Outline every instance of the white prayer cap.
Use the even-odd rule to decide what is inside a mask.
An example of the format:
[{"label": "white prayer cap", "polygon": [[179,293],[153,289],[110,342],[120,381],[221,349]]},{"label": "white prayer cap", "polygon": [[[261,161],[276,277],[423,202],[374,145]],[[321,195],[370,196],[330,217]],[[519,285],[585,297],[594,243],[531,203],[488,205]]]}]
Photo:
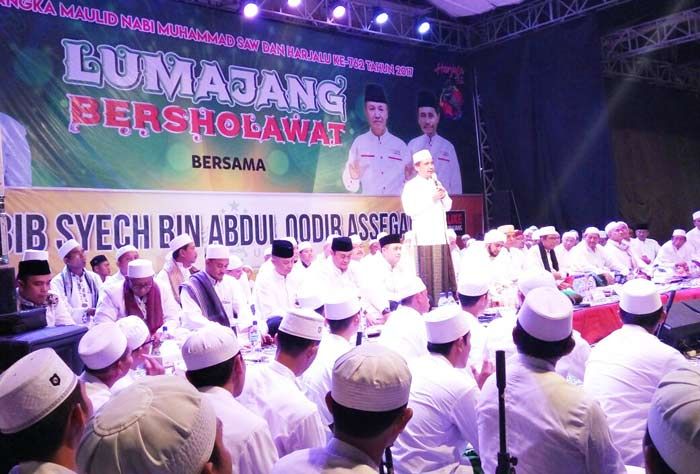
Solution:
[{"label": "white prayer cap", "polygon": [[190,334],[182,347],[182,356],[188,371],[198,370],[210,367],[229,360],[240,352],[240,347],[235,334],[232,329],[219,325],[208,325]]},{"label": "white prayer cap", "polygon": [[49,255],[47,251],[39,250],[25,250],[22,256],[22,261],[28,261],[32,260],[47,261],[49,260]]},{"label": "white prayer cap", "polygon": [[316,312],[310,309],[296,308],[287,310],[287,311],[280,324],[279,330],[287,334],[310,340],[320,341],[321,339],[324,323],[324,319],[319,316]]},{"label": "white prayer cap", "polygon": [[481,296],[487,293],[489,289],[490,281],[481,270],[477,272],[465,272],[461,274],[457,286],[458,293],[467,296]]},{"label": "white prayer cap", "polygon": [[352,409],[370,412],[382,412],[394,410],[404,406],[408,403],[411,380],[411,374],[404,359],[397,353],[379,344],[363,344],[352,349],[337,359],[333,367],[331,386],[331,397],[340,405]]},{"label": "white prayer cap", "polygon": [[695,212],[692,215],[693,220],[696,220],[700,219],[700,210]]},{"label": "white prayer cap", "polygon": [[169,251],[173,252],[194,242],[193,238],[189,234],[183,233],[172,239],[169,243]]},{"label": "white prayer cap", "polygon": [[470,325],[468,313],[463,311],[459,305],[451,304],[447,304],[430,311],[425,318],[425,323],[428,342],[436,344],[443,344],[452,342],[470,332]]},{"label": "white prayer cap", "polygon": [[97,370],[106,368],[121,358],[124,354],[127,348],[127,338],[116,323],[109,321],[92,327],[84,334],[79,343],[78,348],[78,352],[85,365],[90,369]]},{"label": "white prayer cap", "polygon": [[354,234],[350,236],[353,246],[357,246],[362,244],[363,241],[362,240],[359,235],[355,234]]},{"label": "white prayer cap", "polygon": [[515,232],[515,228],[513,225],[507,224],[509,225],[502,225],[498,227],[497,226],[497,230],[507,235],[507,234]]},{"label": "white prayer cap", "polygon": [[340,235],[336,234],[330,234],[327,238],[325,242],[326,245],[330,246],[335,238],[341,237]]},{"label": "white prayer cap", "polygon": [[673,237],[686,237],[686,231],[682,229],[675,229],[672,234]]},{"label": "white prayer cap", "polygon": [[470,235],[465,233],[465,234],[462,235],[461,238],[463,242],[466,242],[471,239],[471,237]]},{"label": "white prayer cap", "polygon": [[298,246],[298,242],[297,241],[294,237],[289,236],[281,238],[281,240],[285,240],[289,242],[294,246]]},{"label": "white prayer cap", "polygon": [[607,234],[614,230],[618,225],[619,223],[616,221],[614,221],[607,224],[604,229],[604,232]]},{"label": "white prayer cap", "polygon": [[149,330],[142,318],[133,315],[132,315],[117,319],[117,324],[126,337],[128,350],[133,351],[141,347],[148,341],[150,334]]},{"label": "white prayer cap", "polygon": [[652,442],[663,459],[676,474],[688,474],[697,473],[700,462],[700,372],[698,368],[689,366],[670,372],[662,378],[652,398],[648,418],[648,429]]},{"label": "white prayer cap", "polygon": [[654,283],[644,279],[635,279],[627,282],[622,286],[618,292],[620,297],[619,307],[626,312],[636,315],[644,315],[652,313],[658,310],[662,307],[662,303],[660,295]]},{"label": "white prayer cap", "polygon": [[119,247],[115,252],[117,261],[123,255],[128,252],[138,252],[138,250],[135,246],[131,245],[124,245],[126,246]]},{"label": "white prayer cap", "polygon": [[43,348],[25,355],[6,370],[0,377],[0,433],[9,434],[21,431],[33,425],[48,415],[62,403],[73,391],[78,381],[77,377],[52,348]]},{"label": "white prayer cap", "polygon": [[240,268],[243,266],[243,262],[239,256],[235,255],[230,255],[229,258],[229,263],[227,267],[227,270],[235,270]]},{"label": "white prayer cap", "polygon": [[422,149],[413,154],[412,157],[413,163],[414,165],[426,160],[431,159],[432,159],[432,156],[429,150],[425,149]]},{"label": "white prayer cap", "polygon": [[502,232],[498,230],[494,229],[487,232],[484,237],[484,244],[499,243],[505,243],[507,239],[506,235]]},{"label": "white prayer cap", "polygon": [[559,233],[554,226],[545,226],[540,228],[537,232],[539,238],[549,235],[557,235],[558,237]]},{"label": "white prayer cap", "polygon": [[541,270],[528,271],[521,274],[518,280],[517,285],[520,292],[525,296],[533,289],[543,287],[547,287],[556,289],[557,285],[554,276],[550,272],[540,269]]},{"label": "white prayer cap", "polygon": [[524,230],[524,232],[522,233],[532,235],[534,232],[538,230],[538,227],[533,225]]},{"label": "white prayer cap", "polygon": [[88,422],[79,445],[76,457],[79,472],[98,472],[102,474],[150,473],[162,472],[183,473],[199,473],[210,458],[214,448],[217,426],[216,414],[209,401],[182,377],[163,375],[142,378],[130,386],[113,395]]},{"label": "white prayer cap", "polygon": [[74,249],[78,247],[80,247],[80,243],[74,239],[70,239],[64,243],[59,249],[58,252],[61,259],[63,259]]},{"label": "white prayer cap", "polygon": [[224,259],[229,260],[229,253],[228,248],[224,246],[219,244],[211,244],[206,248],[205,255],[205,259]]},{"label": "white prayer cap", "polygon": [[425,284],[420,277],[414,275],[410,275],[402,279],[396,291],[396,296],[399,301],[413,296],[427,289]]},{"label": "white prayer cap", "polygon": [[355,315],[360,312],[361,308],[358,296],[350,292],[343,291],[335,294],[329,297],[324,306],[324,311],[325,317],[329,320],[340,320],[348,318]]},{"label": "white prayer cap", "polygon": [[607,234],[604,230],[600,230],[602,231],[599,231],[599,237],[604,239],[607,238]]},{"label": "white prayer cap", "polygon": [[560,341],[570,336],[572,332],[573,306],[569,299],[555,288],[544,287],[531,290],[526,296],[523,304],[518,313],[518,321],[524,330],[533,337],[543,341]]},{"label": "white prayer cap", "polygon": [[307,241],[302,241],[304,242],[300,242],[298,247],[299,251],[310,249],[312,249],[312,245],[311,242]]},{"label": "white prayer cap", "polygon": [[296,302],[297,306],[301,308],[311,309],[314,310],[325,305],[315,288],[306,288],[301,290],[297,295]]},{"label": "white prayer cap", "polygon": [[136,259],[128,263],[127,272],[127,277],[132,278],[145,278],[153,276],[155,274],[151,260],[143,259]]},{"label": "white prayer cap", "polygon": [[271,256],[272,252],[272,246],[269,246],[264,249],[263,254],[264,257]]},{"label": "white prayer cap", "polygon": [[600,232],[598,228],[592,226],[587,228],[586,228],[583,234],[584,237],[591,234],[600,234]]},{"label": "white prayer cap", "polygon": [[565,231],[563,235],[562,233],[562,238],[568,238],[572,237],[574,238],[578,238],[578,233],[574,230],[570,230],[566,232]]}]

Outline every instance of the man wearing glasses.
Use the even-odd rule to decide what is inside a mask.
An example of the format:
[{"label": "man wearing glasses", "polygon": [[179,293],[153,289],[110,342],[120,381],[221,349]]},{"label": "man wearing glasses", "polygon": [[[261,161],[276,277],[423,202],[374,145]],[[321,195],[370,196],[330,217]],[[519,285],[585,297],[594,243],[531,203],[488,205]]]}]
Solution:
[{"label": "man wearing glasses", "polygon": [[528,268],[532,270],[541,269],[551,273],[559,284],[566,276],[566,272],[561,269],[554,249],[560,242],[560,235],[553,226],[546,226],[539,229],[534,235],[539,237],[539,242],[528,250]]}]

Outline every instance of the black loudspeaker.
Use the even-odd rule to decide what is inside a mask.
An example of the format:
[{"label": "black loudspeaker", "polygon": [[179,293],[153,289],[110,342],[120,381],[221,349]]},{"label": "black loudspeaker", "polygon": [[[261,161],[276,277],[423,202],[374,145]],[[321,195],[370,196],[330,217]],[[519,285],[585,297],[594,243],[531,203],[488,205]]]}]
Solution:
[{"label": "black loudspeaker", "polygon": [[15,285],[15,270],[11,267],[0,267],[0,314],[13,313],[17,311],[17,305]]},{"label": "black loudspeaker", "polygon": [[0,373],[26,354],[47,347],[53,348],[57,353],[76,374],[80,374],[84,367],[78,353],[78,344],[83,335],[87,332],[87,327],[75,325],[71,326],[65,326],[49,327],[12,336],[0,336]]},{"label": "black loudspeaker", "polygon": [[683,352],[700,349],[700,300],[697,299],[673,303],[667,312],[667,319],[659,333],[659,339],[671,346]]}]

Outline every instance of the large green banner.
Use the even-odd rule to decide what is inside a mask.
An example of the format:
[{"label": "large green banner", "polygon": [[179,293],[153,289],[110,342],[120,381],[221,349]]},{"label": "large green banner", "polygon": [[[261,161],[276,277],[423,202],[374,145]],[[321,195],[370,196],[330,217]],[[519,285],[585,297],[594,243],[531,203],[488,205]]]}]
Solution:
[{"label": "large green banner", "polygon": [[471,100],[465,100],[464,71],[457,57],[424,49],[318,31],[260,19],[251,22],[233,14],[172,1],[102,1],[0,0],[0,134],[7,186],[107,189],[214,191],[239,192],[313,192],[397,195],[412,171],[411,153],[430,148],[441,181],[451,194],[478,191],[478,175],[465,118],[471,112]]}]

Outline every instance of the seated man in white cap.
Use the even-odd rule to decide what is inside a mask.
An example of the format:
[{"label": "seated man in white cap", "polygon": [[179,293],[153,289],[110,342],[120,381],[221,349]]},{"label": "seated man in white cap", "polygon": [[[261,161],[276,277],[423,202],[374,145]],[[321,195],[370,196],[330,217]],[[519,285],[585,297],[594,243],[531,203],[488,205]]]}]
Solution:
[{"label": "seated man in white cap", "polygon": [[139,251],[134,245],[126,245],[116,249],[115,256],[118,268],[117,272],[109,276],[104,282],[104,286],[113,285],[119,286],[123,284],[127,276],[128,263],[139,258]]},{"label": "seated man in white cap", "polygon": [[19,311],[41,308],[46,308],[46,316],[47,326],[58,326],[75,324],[65,299],[50,289],[51,273],[48,261],[48,253],[44,251],[28,250],[23,254],[23,260],[18,264],[17,285],[17,299]]},{"label": "seated man in white cap", "polygon": [[298,248],[299,252],[299,260],[295,264],[295,269],[301,271],[301,272],[309,270],[314,260],[314,253],[313,248],[311,242],[307,241],[299,242]]},{"label": "seated man in white cap", "polygon": [[69,239],[59,249],[59,255],[65,264],[63,270],[51,279],[51,290],[66,300],[71,311],[71,316],[76,324],[82,324],[88,321],[88,317],[94,316],[102,281],[98,275],[85,269],[86,261],[85,253],[81,245],[75,239]]},{"label": "seated man in white cap", "polygon": [[621,221],[608,223],[605,228],[608,239],[605,245],[605,250],[613,263],[611,268],[616,271],[624,275],[627,275],[638,269],[643,262],[638,262],[636,257],[630,247],[629,232],[629,228],[625,222]]},{"label": "seated man in white cap", "polygon": [[78,353],[85,366],[85,370],[80,377],[86,386],[86,392],[96,412],[111,397],[111,387],[121,378],[127,374],[132,364],[131,352],[128,347],[126,336],[115,322],[105,322],[89,329],[80,340],[78,347]]},{"label": "seated man in white cap", "polygon": [[188,338],[182,348],[182,355],[187,368],[186,377],[204,396],[213,405],[216,415],[223,425],[223,441],[225,446],[234,456],[234,473],[268,473],[278,458],[277,453],[266,421],[246,408],[235,399],[243,390],[245,382],[246,368],[235,333],[229,328],[207,326],[192,333]]},{"label": "seated man in white cap", "polygon": [[696,253],[700,254],[700,209],[692,214],[694,228],[688,231],[686,235],[688,241],[695,249]]},{"label": "seated man in white cap", "polygon": [[588,272],[600,275],[609,284],[614,283],[613,270],[614,263],[610,258],[603,246],[599,244],[600,240],[600,231],[595,227],[588,227],[583,234],[583,240],[571,250],[570,263],[572,272]]},{"label": "seated man in white cap", "polygon": [[127,348],[131,352],[132,362],[130,369],[125,376],[116,381],[111,388],[111,392],[114,393],[134,383],[139,377],[137,371],[141,371],[141,375],[161,375],[165,373],[164,367],[158,360],[150,355],[150,351],[152,347],[153,339],[146,324],[142,318],[134,315],[130,315],[117,320],[117,324],[127,338]]},{"label": "seated man in white cap", "polygon": [[182,311],[169,289],[154,279],[154,271],[152,263],[145,258],[129,261],[126,279],[121,283],[114,283],[103,287],[98,303],[95,318],[97,324],[107,321],[116,321],[121,318],[131,315],[137,315],[145,321],[149,331],[153,335],[165,325],[171,329],[179,327]]},{"label": "seated man in white cap", "polygon": [[453,473],[472,472],[462,455],[469,442],[478,453],[478,439],[476,407],[479,391],[474,381],[464,375],[463,369],[467,367],[470,348],[470,322],[467,315],[456,305],[445,305],[429,312],[425,319],[427,331],[429,355],[413,360],[409,365],[413,378],[409,402],[413,412],[413,417],[395,443],[394,456],[397,473],[448,472]]},{"label": "seated man in white cap", "polygon": [[240,257],[236,255],[229,255],[229,264],[227,267],[226,274],[234,279],[240,286],[243,298],[243,303],[247,308],[254,304],[252,294],[251,282],[245,269],[245,265]]},{"label": "seated man in white cap", "polygon": [[83,474],[129,474],[142,473],[227,474],[232,472],[231,454],[223,443],[222,427],[210,402],[182,377],[164,375],[144,378],[118,393],[90,419],[78,447],[77,458],[78,471]]},{"label": "seated man in white cap", "polygon": [[[518,459],[517,471],[524,474],[565,472],[569,474],[588,473],[622,474],[626,472],[620,456],[611,439],[603,412],[597,402],[580,387],[569,383],[554,371],[557,360],[564,355],[570,353],[574,346],[572,336],[573,306],[568,298],[554,288],[536,288],[528,293],[520,310],[513,337],[519,353],[507,360],[505,399],[508,447],[509,453]],[[495,376],[491,375],[482,389],[477,409],[480,457],[485,472],[495,472],[499,445],[498,391]]]},{"label": "seated man in white cap", "polygon": [[574,230],[570,230],[563,233],[561,237],[561,243],[555,247],[555,253],[559,264],[560,270],[569,273],[571,272],[571,267],[570,263],[571,255],[571,251],[578,242],[578,233]]},{"label": "seated man in white cap", "polygon": [[546,226],[539,229],[535,234],[539,237],[538,242],[529,249],[527,253],[527,268],[532,270],[539,269],[552,273],[556,281],[560,282],[566,277],[566,273],[560,266],[555,249],[560,241],[560,235],[553,226]]},{"label": "seated man in white cap", "polygon": [[15,465],[10,474],[41,473],[68,474],[76,471],[75,456],[76,448],[88,419],[92,416],[92,406],[85,392],[84,386],[70,369],[51,348],[43,348],[24,356],[5,371],[0,379],[0,472],[6,472]]},{"label": "seated man in white cap", "polygon": [[427,338],[423,316],[429,311],[430,307],[426,286],[418,276],[412,275],[404,279],[397,291],[397,298],[400,304],[396,310],[391,313],[379,336],[379,343],[397,352],[408,361],[414,358],[427,354]]},{"label": "seated man in white cap", "polygon": [[229,327],[236,327],[238,314],[247,311],[242,291],[232,278],[225,274],[229,261],[229,251],[224,245],[212,244],[205,249],[205,269],[190,276],[188,280],[184,282],[181,288],[182,320],[182,325],[189,329],[195,329],[209,324],[216,323]]},{"label": "seated man in white cap", "polygon": [[280,311],[294,306],[300,283],[299,279],[294,271],[294,248],[292,243],[287,240],[280,239],[273,241],[272,249],[271,266],[269,270],[259,272],[255,282],[253,296],[255,307],[255,316],[260,320],[265,321],[268,317],[279,315]]},{"label": "seated man in white cap", "polygon": [[511,224],[498,226],[497,230],[505,235],[506,239],[502,253],[506,252],[510,260],[510,265],[512,273],[517,276],[523,271],[526,265],[526,252],[523,251],[524,245],[524,241],[522,231],[517,229]]},{"label": "seated man in white cap", "polygon": [[190,276],[199,270],[193,266],[197,259],[197,250],[193,239],[189,234],[183,233],[172,239],[169,243],[169,249],[165,258],[165,262],[163,267],[156,277],[163,287],[169,287],[176,301],[180,304],[180,288],[182,284],[188,280]]},{"label": "seated man in white cap", "polygon": [[326,395],[330,389],[332,368],[337,358],[355,346],[357,332],[360,326],[361,318],[360,313],[361,309],[358,297],[350,292],[339,291],[328,298],[324,306],[324,313],[330,332],[323,334],[317,356],[307,371],[303,374],[303,390],[307,397],[316,404],[325,425],[331,425],[333,421],[325,402]]},{"label": "seated man in white cap", "polygon": [[354,234],[349,236],[351,240],[353,246],[352,257],[351,255],[352,260],[357,261],[362,260],[365,255],[365,252],[362,246],[363,244],[362,238],[358,234]]},{"label": "seated man in white cap", "polygon": [[700,416],[700,370],[696,367],[688,367],[671,372],[662,378],[653,396],[649,410],[647,429],[643,443],[644,458],[647,474],[697,474],[700,463]]},{"label": "seated man in white cap", "polygon": [[497,282],[503,285],[509,285],[517,279],[516,268],[512,267],[508,253],[503,250],[507,239],[506,235],[499,231],[494,229],[487,232],[484,237],[483,245],[471,245],[461,260],[459,274],[465,275],[471,272],[477,271],[491,275],[492,282]]},{"label": "seated man in white cap", "polygon": [[386,449],[392,446],[412,416],[412,410],[407,406],[412,377],[404,359],[394,352],[377,344],[365,344],[354,348],[339,358],[334,365],[330,392],[326,395],[326,403],[334,419],[333,436],[324,448],[300,450],[280,459],[273,470],[273,474],[299,474],[352,472],[365,473],[381,472],[382,456]]},{"label": "seated man in white cap", "polygon": [[300,449],[318,447],[325,443],[327,431],[324,426],[316,406],[302,392],[298,379],[308,368],[316,357],[323,330],[324,320],[313,311],[302,309],[290,309],[283,318],[277,334],[277,350],[274,361],[264,366],[256,366],[248,372],[245,387],[240,400],[247,408],[263,417],[268,423],[279,457]]},{"label": "seated man in white cap", "polygon": [[655,335],[657,330],[665,322],[665,313],[659,293],[654,284],[647,280],[635,279],[624,284],[620,291],[620,317],[624,324],[601,341],[592,349],[585,372],[584,387],[600,404],[607,418],[612,438],[619,450],[625,464],[643,467],[642,441],[645,431],[647,417],[653,394],[662,376],[677,368],[686,367],[688,362],[677,350],[659,341]]},{"label": "seated man in white cap", "polygon": [[467,313],[471,329],[470,335],[471,347],[468,366],[473,370],[475,376],[481,374],[477,380],[480,387],[493,369],[490,363],[486,349],[486,330],[479,321],[478,317],[483,315],[484,311],[489,305],[489,279],[480,272],[472,270],[462,275],[458,284],[458,302],[462,310]]},{"label": "seated man in white cap", "polygon": [[685,267],[686,273],[688,265],[693,261],[700,261],[700,255],[696,255],[695,248],[687,242],[687,236],[685,231],[681,229],[675,229],[672,234],[671,240],[667,241],[662,245],[656,258],[654,264],[667,270],[667,271],[675,269],[678,266]]}]

